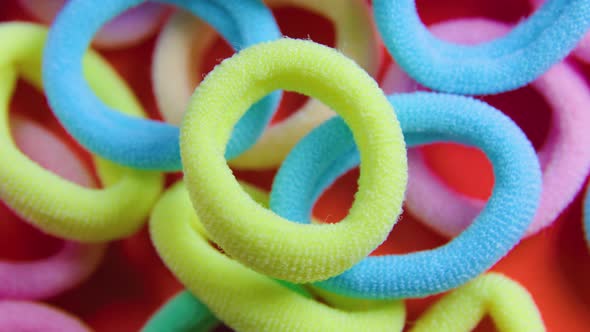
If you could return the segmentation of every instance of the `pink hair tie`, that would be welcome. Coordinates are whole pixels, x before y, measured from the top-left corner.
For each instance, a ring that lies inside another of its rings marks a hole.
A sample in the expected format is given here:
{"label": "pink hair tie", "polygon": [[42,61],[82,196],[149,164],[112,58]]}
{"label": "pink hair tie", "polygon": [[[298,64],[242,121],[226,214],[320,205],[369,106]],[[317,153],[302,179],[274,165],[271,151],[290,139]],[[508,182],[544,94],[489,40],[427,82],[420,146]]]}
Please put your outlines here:
{"label": "pink hair tie", "polygon": [[20,301],[0,301],[0,331],[21,332],[35,331],[52,332],[88,332],[92,330],[77,318],[59,309],[53,307],[46,304]]}
{"label": "pink hair tie", "polygon": [[[139,43],[153,35],[158,29],[163,21],[167,12],[167,8],[164,5],[156,3],[145,3],[129,10],[104,26],[97,35],[94,41],[93,45],[98,48],[105,49],[112,49],[121,48],[134,45]],[[67,0],[19,0],[20,4],[24,8],[36,18],[46,24],[50,24],[61,9]]]}
{"label": "pink hair tie", "polygon": [[[65,240],[63,247],[49,257],[34,261],[0,261],[0,299],[43,299],[52,297],[74,287],[86,279],[94,272],[102,260],[107,245],[101,244],[87,245]],[[14,138],[19,148],[33,160],[44,167],[69,180],[90,188],[95,186],[92,176],[86,169],[81,162],[55,135],[31,121],[17,116],[12,116],[11,122]],[[0,323],[0,332],[4,326]],[[0,317],[0,322],[5,318]]]}
{"label": "pink hair tie", "polygon": [[[543,187],[540,206],[525,236],[530,236],[551,224],[559,214],[573,199],[583,184],[590,165],[590,151],[585,144],[590,141],[590,131],[585,127],[590,121],[590,113],[587,108],[590,103],[590,98],[584,78],[570,65],[560,62],[545,74],[532,83],[533,87],[543,95],[552,109],[552,124],[545,143],[537,153],[543,172]],[[406,197],[407,208],[418,218],[438,232],[448,237],[453,237],[466,228],[479,213],[485,204],[484,200],[470,198],[448,187],[426,165],[419,150],[411,149],[408,154],[409,168],[409,181]],[[432,26],[433,34],[455,42],[472,43],[481,42],[485,38],[497,37],[509,31],[509,27],[503,24],[483,19],[459,19]],[[418,85],[396,68],[389,71],[383,84],[386,92],[392,89],[411,92]]]}
{"label": "pink hair tie", "polygon": [[[590,63],[590,33],[586,33],[586,34],[572,53],[575,57],[582,61],[586,63]],[[541,6],[546,0],[529,0],[529,2],[535,9]]]}

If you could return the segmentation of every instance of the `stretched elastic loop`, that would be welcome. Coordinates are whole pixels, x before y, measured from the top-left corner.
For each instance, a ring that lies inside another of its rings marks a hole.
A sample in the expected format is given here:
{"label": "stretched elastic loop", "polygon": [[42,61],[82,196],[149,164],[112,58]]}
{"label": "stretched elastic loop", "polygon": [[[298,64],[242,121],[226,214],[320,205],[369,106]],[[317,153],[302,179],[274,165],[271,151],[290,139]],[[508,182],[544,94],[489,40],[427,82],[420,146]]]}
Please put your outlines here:
{"label": "stretched elastic loop", "polygon": [[[150,222],[151,237],[160,256],[168,267],[191,292],[210,309],[213,314],[230,327],[238,331],[362,331],[402,331],[405,318],[405,309],[402,301],[387,301],[375,302],[371,306],[353,309],[345,308],[332,308],[287,287],[283,284],[251,270],[216,250],[209,242],[203,226],[192,209],[187,190],[182,182],[175,185],[165,193],[154,209]],[[249,192],[255,191],[251,188],[244,188]],[[338,301],[327,301],[333,303]]]}
{"label": "stretched elastic loop", "polygon": [[[172,17],[159,36],[154,53],[152,77],[156,99],[164,119],[173,124],[180,124],[190,97],[200,79],[194,69],[199,67],[200,62],[209,46],[213,43],[215,35],[212,29],[202,21],[187,13],[179,12]],[[379,42],[368,4],[363,0],[268,0],[264,2],[271,7],[294,6],[322,15],[333,22],[336,32],[335,48],[339,49],[343,54],[354,60],[372,76],[377,73],[381,55]],[[313,128],[336,114],[317,100],[310,99],[288,118],[269,127],[252,147],[238,157],[230,161],[231,167],[243,169],[256,169],[277,167],[295,144]],[[171,79],[178,83],[170,84]]]}
{"label": "stretched elastic loop", "polygon": [[[407,177],[405,146],[399,124],[387,99],[372,78],[352,61],[331,48],[303,40],[284,39],[257,45],[244,50],[216,67],[195,91],[181,129],[181,148],[185,179],[195,208],[212,239],[232,257],[254,270],[276,278],[298,283],[322,280],[343,272],[362,259],[384,241],[400,213]],[[231,128],[252,103],[275,89],[291,90],[317,98],[340,114],[351,127],[360,150],[363,162],[356,199],[348,216],[338,225],[302,225],[282,218],[252,201],[241,189],[223,157],[223,149],[229,137]],[[223,89],[227,84],[234,86],[233,90]]]}
{"label": "stretched elastic loop", "polygon": [[[586,110],[590,102],[590,94],[584,77],[568,64],[561,63],[556,65],[545,74],[532,83],[532,87],[541,93],[552,108],[552,121],[546,140],[537,155],[543,172],[543,187],[540,205],[533,220],[524,236],[530,236],[550,225],[571,202],[583,185],[590,165],[590,151],[584,143],[590,141],[590,133],[585,124],[590,123],[590,113]],[[406,206],[419,219],[438,232],[448,237],[456,236],[468,226],[482,209],[485,204],[484,200],[469,198],[453,190],[443,183],[426,165],[420,152],[416,150],[410,150],[408,155],[410,179],[406,196]],[[493,21],[478,19],[462,19],[442,23],[432,27],[433,33],[450,40],[471,43],[479,41],[483,38],[498,36],[508,31],[508,26]],[[398,76],[397,81],[409,88],[412,83],[406,78]]]}
{"label": "stretched elastic loop", "polygon": [[586,0],[549,0],[531,16],[522,22],[505,36],[492,41],[472,46],[460,45],[441,40],[431,34],[421,21],[416,10],[415,0],[374,0],[373,7],[377,26],[387,48],[397,62],[410,76],[423,85],[435,90],[460,94],[480,95],[500,93],[522,87],[537,78],[569,54],[590,27],[590,3]]}
{"label": "stretched elastic loop", "polygon": [[[118,108],[106,105],[92,92],[82,74],[81,59],[96,31],[109,20],[128,9],[146,1],[142,0],[102,0],[99,7],[93,1],[71,0],[62,10],[51,27],[44,55],[43,80],[50,106],[68,132],[89,150],[107,159],[135,168],[157,170],[181,170],[179,147],[179,128],[154,120],[142,119],[113,111]],[[236,50],[261,42],[279,38],[280,34],[271,12],[258,0],[227,1],[223,0],[162,0],[158,2],[177,5],[200,17],[218,30]],[[230,160],[250,147],[263,131],[278,105],[280,93],[276,92],[257,102],[238,124],[228,145],[225,156]]]}
{"label": "stretched elastic loop", "polygon": [[[164,5],[153,3],[145,3],[124,13],[105,25],[97,35],[93,42],[93,46],[103,49],[114,49],[128,47],[138,44],[153,35],[161,24],[167,11]],[[19,0],[20,5],[35,17],[45,24],[51,24],[57,14],[66,2],[66,0]]]}
{"label": "stretched elastic loop", "polygon": [[[397,113],[408,146],[415,146],[440,141],[451,141],[478,147],[484,151],[492,162],[496,181],[492,196],[484,209],[469,228],[447,244],[436,249],[401,255],[370,256],[339,276],[314,284],[324,289],[350,296],[366,298],[393,298],[422,297],[454,288],[467,282],[485,271],[507,254],[519,241],[532,220],[539,203],[541,184],[541,175],[534,149],[517,125],[499,111],[484,103],[473,99],[459,96],[430,93],[416,93],[405,95],[394,95],[389,98]],[[343,173],[359,164],[359,157],[350,131],[340,117],[328,121],[310,133],[291,152],[276,175],[271,193],[271,209],[285,218],[308,224],[313,205],[321,193]],[[365,166],[361,163],[361,172]]]}
{"label": "stretched elastic loop", "polygon": [[[40,66],[42,48],[47,30],[37,25],[19,23],[0,24],[0,39],[2,46],[0,57],[0,150],[3,161],[0,165],[0,198],[26,220],[42,230],[57,237],[85,242],[102,242],[130,235],[141,227],[162,189],[163,181],[161,174],[127,169],[95,157],[98,174],[105,188],[101,189],[85,188],[70,182],[43,168],[25,156],[16,146],[10,134],[8,119],[8,106],[17,78],[16,66],[7,65],[16,63],[24,78],[39,88],[41,87]],[[85,58],[84,67],[89,83],[100,97],[109,104],[136,116],[143,115],[140,107],[126,86],[112,68],[94,53],[89,53]]]}
{"label": "stretched elastic loop", "polygon": [[526,289],[516,282],[500,274],[494,273],[488,273],[453,291],[434,304],[418,318],[409,332],[429,332],[433,331],[446,332],[466,332],[474,330],[479,322],[488,313],[493,320],[498,332],[545,332],[545,326],[539,311],[533,299]]}

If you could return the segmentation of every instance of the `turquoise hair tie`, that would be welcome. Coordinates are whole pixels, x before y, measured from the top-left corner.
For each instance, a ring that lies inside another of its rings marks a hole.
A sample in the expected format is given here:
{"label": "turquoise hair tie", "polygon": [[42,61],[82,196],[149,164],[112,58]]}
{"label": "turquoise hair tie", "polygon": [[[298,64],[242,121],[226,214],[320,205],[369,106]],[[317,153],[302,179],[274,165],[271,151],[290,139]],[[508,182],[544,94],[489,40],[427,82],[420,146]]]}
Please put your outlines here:
{"label": "turquoise hair tie", "polygon": [[[156,121],[140,119],[119,113],[99,100],[85,81],[82,69],[82,57],[94,35],[109,20],[128,9],[141,4],[145,0],[101,0],[98,7],[94,1],[71,0],[59,14],[49,33],[44,55],[43,78],[49,103],[55,114],[67,131],[87,149],[107,159],[133,168],[156,170],[181,170],[178,127]],[[176,5],[188,10],[201,18],[217,29],[226,40],[237,50],[254,44],[279,38],[280,33],[270,10],[259,0],[224,1],[220,0],[161,0],[160,2]],[[237,156],[254,144],[273,114],[279,102],[280,92],[274,92],[253,105],[236,126],[224,156],[229,159]]]}
{"label": "turquoise hair tie", "polygon": [[[541,188],[541,172],[533,147],[517,125],[499,111],[484,103],[467,97],[430,93],[415,93],[390,96],[390,101],[397,113],[408,146],[415,146],[440,141],[452,141],[481,148],[493,163],[496,182],[492,196],[476,220],[461,234],[447,244],[438,248],[404,255],[370,256],[340,275],[313,284],[318,287],[348,296],[385,299],[413,297],[421,297],[455,288],[469,281],[489,268],[505,255],[518,243],[532,220],[539,203]],[[309,223],[312,206],[321,193],[343,173],[359,164],[359,155],[350,131],[341,118],[333,118],[314,130],[293,149],[276,175],[271,194],[270,206],[273,211],[285,218],[302,223]]]}
{"label": "turquoise hair tie", "polygon": [[410,76],[423,85],[435,90],[459,94],[478,95],[501,93],[521,87],[532,81],[548,70],[552,65],[560,61],[572,51],[590,27],[590,0],[549,0],[530,17],[522,22],[504,37],[474,46],[459,45],[441,40],[432,35],[420,20],[416,10],[415,0],[374,0],[373,4],[376,23],[387,48],[397,62]]}

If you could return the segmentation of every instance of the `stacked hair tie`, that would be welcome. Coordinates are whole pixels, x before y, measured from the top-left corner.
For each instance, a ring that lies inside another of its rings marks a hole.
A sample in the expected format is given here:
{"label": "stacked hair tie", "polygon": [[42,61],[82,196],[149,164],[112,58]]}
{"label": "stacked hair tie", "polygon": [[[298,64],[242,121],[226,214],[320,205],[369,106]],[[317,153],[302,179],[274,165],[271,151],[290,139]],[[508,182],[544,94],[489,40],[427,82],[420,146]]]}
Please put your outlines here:
{"label": "stacked hair tie", "polygon": [[[590,241],[590,129],[586,33],[590,27],[590,0],[518,0],[521,10],[484,0],[473,9],[505,11],[523,16],[519,22],[443,14],[454,7],[403,0],[199,0],[51,0],[10,0],[0,5],[0,123],[4,130],[0,137],[0,213],[6,222],[0,224],[0,331],[210,331],[223,325],[235,331],[445,331],[583,331],[588,324]],[[514,108],[530,108],[532,94],[544,101],[550,113],[531,117],[526,127],[507,116],[501,104],[493,105],[478,96],[529,91]],[[469,175],[486,172],[471,161],[475,153],[483,154],[492,168],[493,186],[486,200],[460,189],[446,173],[451,172],[481,193],[491,189]],[[440,142],[468,147],[455,169],[443,169],[454,158],[449,154],[435,161],[423,148]],[[220,37],[235,54],[220,59]],[[301,94],[296,104],[282,99],[283,91]],[[332,24],[334,31],[316,30],[318,19]],[[531,144],[530,126],[546,135]],[[323,33],[328,45],[316,43],[312,36]],[[200,72],[214,62],[213,70]]]}

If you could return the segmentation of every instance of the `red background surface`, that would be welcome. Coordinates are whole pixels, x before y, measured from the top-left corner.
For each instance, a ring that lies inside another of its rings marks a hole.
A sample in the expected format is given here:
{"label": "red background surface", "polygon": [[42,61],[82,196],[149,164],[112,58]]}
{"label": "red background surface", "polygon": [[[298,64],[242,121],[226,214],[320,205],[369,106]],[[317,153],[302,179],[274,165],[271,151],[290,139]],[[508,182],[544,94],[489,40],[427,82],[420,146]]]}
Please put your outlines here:
{"label": "red background surface", "polygon": [[[514,250],[492,268],[523,284],[534,297],[549,331],[588,331],[590,324],[590,255],[583,238],[581,220],[581,193],[553,225],[534,236],[521,242]],[[98,271],[87,281],[75,289],[47,301],[78,316],[97,331],[137,331],[155,310],[182,287],[164,267],[150,243],[146,228],[128,239],[112,242],[105,259]],[[491,167],[484,155],[472,149],[448,144],[436,144],[424,148],[427,154],[427,162],[446,182],[457,190],[475,197],[488,197],[493,183]],[[417,0],[421,17],[428,24],[455,17],[474,16],[490,17],[504,22],[515,23],[530,14],[531,9],[525,0]],[[0,203],[0,259],[17,260],[33,260],[50,255],[60,247],[62,241],[38,232],[12,213],[6,206]],[[484,99],[511,116],[525,132],[537,149],[542,146],[550,123],[551,110],[537,92],[529,87],[512,92]],[[101,52],[127,81],[152,117],[160,118],[156,108],[150,81],[151,55],[156,38],[152,37],[139,45],[122,50]],[[10,110],[30,117],[58,134],[86,163],[89,168],[93,167],[88,154],[69,137],[51,114],[43,96],[25,83],[20,82]],[[423,226],[406,212],[387,240],[374,254],[403,253],[430,248],[443,244],[446,240]],[[295,8],[282,8],[274,11],[284,34],[293,37],[309,38],[327,45],[334,45],[334,30],[330,22],[320,17]],[[353,198],[358,173],[355,169],[342,177],[319,201],[314,211],[318,218],[335,222],[345,216]],[[13,0],[0,3],[0,21],[33,20]],[[221,59],[234,53],[220,38],[211,50],[201,70],[207,72]],[[275,171],[250,172],[236,172],[237,176],[268,189]],[[283,99],[280,112],[273,121],[281,120],[304,101],[305,97],[290,93]],[[407,301],[409,325],[436,297]],[[478,327],[477,331],[495,331],[492,320],[486,319]],[[590,78],[590,66],[568,59],[574,65],[578,67]],[[381,76],[391,61],[387,54],[382,67]],[[179,175],[171,175],[168,182],[174,181]]]}

